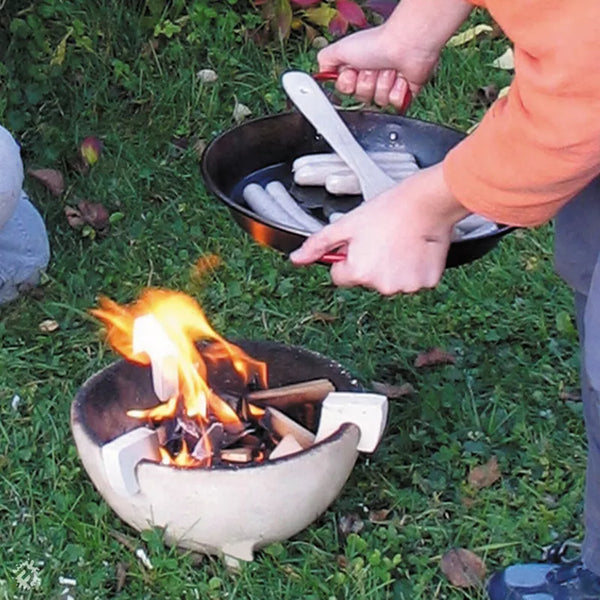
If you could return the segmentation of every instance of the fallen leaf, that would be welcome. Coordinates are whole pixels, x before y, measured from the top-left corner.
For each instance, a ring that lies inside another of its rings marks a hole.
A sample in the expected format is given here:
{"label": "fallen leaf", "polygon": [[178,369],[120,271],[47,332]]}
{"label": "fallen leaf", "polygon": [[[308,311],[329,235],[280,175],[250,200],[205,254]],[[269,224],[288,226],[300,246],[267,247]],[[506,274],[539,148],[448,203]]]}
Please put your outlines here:
{"label": "fallen leaf", "polygon": [[392,509],[380,509],[378,510],[371,510],[369,513],[369,521],[372,523],[381,523],[389,521],[388,517]]}
{"label": "fallen leaf", "polygon": [[196,277],[201,277],[207,274],[208,272],[213,271],[222,264],[222,259],[216,254],[208,254],[201,257],[195,262],[193,273]]}
{"label": "fallen leaf", "polygon": [[28,174],[42,183],[50,192],[53,196],[58,197],[64,192],[64,177],[60,171],[52,169],[40,169],[32,170],[28,170]]}
{"label": "fallen leaf", "polygon": [[370,10],[387,19],[391,14],[397,5],[397,0],[367,0],[366,5]]}
{"label": "fallen leaf", "polygon": [[202,83],[212,83],[218,81],[218,74],[214,70],[206,68],[207,69],[202,69],[197,72],[196,76],[198,80]]}
{"label": "fallen leaf", "polygon": [[89,225],[98,231],[105,229],[108,225],[110,216],[106,208],[100,203],[91,202],[86,200],[82,200],[78,202],[77,207],[79,209],[81,216],[85,223]]}
{"label": "fallen leaf", "polygon": [[199,159],[201,159],[206,148],[207,144],[206,140],[199,138],[194,143],[194,151],[196,155]]}
{"label": "fallen leaf", "polygon": [[101,141],[97,137],[89,136],[84,139],[81,144],[79,149],[79,153],[85,164],[92,167],[99,159],[103,145]]}
{"label": "fallen leaf", "polygon": [[454,47],[462,46],[475,39],[483,33],[492,32],[493,28],[489,25],[485,24],[479,24],[453,36],[447,41],[447,46]]}
{"label": "fallen leaf", "polygon": [[453,364],[456,362],[456,358],[450,353],[436,347],[418,355],[414,363],[415,367],[419,368],[438,365],[441,364]]}
{"label": "fallen leaf", "polygon": [[469,509],[473,507],[475,504],[475,499],[470,497],[461,497],[461,502],[465,508]]}
{"label": "fallen leaf", "polygon": [[394,385],[381,382],[372,381],[371,386],[374,392],[384,395],[388,398],[393,399],[400,398],[414,393],[415,391],[414,387],[409,383],[404,383],[400,385]]}
{"label": "fallen leaf", "polygon": [[476,130],[479,125],[479,121],[478,123],[476,123],[467,129],[466,133],[469,134],[470,134]]}
{"label": "fallen leaf", "polygon": [[348,20],[337,10],[336,13],[329,23],[328,28],[329,33],[336,37],[340,37],[346,34],[349,24]]}
{"label": "fallen leaf", "polygon": [[337,13],[337,11],[332,7],[323,3],[321,5],[315,8],[310,8],[305,11],[306,17],[313,23],[322,28],[326,28]]}
{"label": "fallen leaf", "polygon": [[339,531],[343,536],[347,536],[351,533],[359,533],[364,527],[364,523],[360,517],[355,513],[350,513],[350,514],[339,517],[338,527]]}
{"label": "fallen leaf", "polygon": [[186,150],[189,146],[189,139],[185,136],[176,136],[171,139],[171,143],[177,148],[180,150]]}
{"label": "fallen leaf", "polygon": [[80,211],[75,208],[71,206],[67,205],[64,209],[65,215],[67,219],[68,223],[71,227],[76,229],[82,227],[85,223],[81,215]]}
{"label": "fallen leaf", "polygon": [[317,312],[312,313],[310,319],[315,322],[330,323],[335,322],[338,318],[338,317],[329,313],[321,312],[317,311]]}
{"label": "fallen leaf", "polygon": [[244,119],[252,114],[252,112],[245,104],[239,103],[236,99],[236,103],[234,107],[233,114],[233,118],[236,123],[241,123]]}
{"label": "fallen leaf", "polygon": [[486,571],[485,565],[481,558],[471,551],[463,548],[455,548],[445,553],[441,560],[441,570],[453,586],[463,588],[476,587],[482,585]]}
{"label": "fallen leaf", "polygon": [[508,95],[511,86],[504,86],[498,93],[498,99],[503,98],[503,97]]}
{"label": "fallen leaf", "polygon": [[501,477],[501,473],[498,464],[497,456],[492,456],[486,464],[475,467],[471,470],[468,477],[468,481],[471,486],[476,489],[481,489],[489,487]]}
{"label": "fallen leaf", "polygon": [[325,37],[321,36],[316,36],[312,41],[311,45],[314,49],[319,50],[324,48],[329,45],[329,42]]}
{"label": "fallen leaf", "polygon": [[115,530],[108,531],[112,537],[127,548],[132,552],[135,552],[137,547],[133,539]]}
{"label": "fallen leaf", "polygon": [[345,569],[349,566],[350,562],[346,556],[344,555],[337,555],[336,558],[336,562],[337,566],[341,569]]}
{"label": "fallen leaf", "polygon": [[474,99],[476,104],[487,108],[493,104],[499,95],[498,87],[494,84],[488,84],[490,85],[483,86],[477,89]]}
{"label": "fallen leaf", "polygon": [[563,401],[579,401],[581,400],[581,396],[580,394],[575,392],[571,392],[567,390],[561,390],[559,393],[559,399]]}
{"label": "fallen leaf", "polygon": [[336,5],[339,12],[349,23],[357,27],[362,28],[366,27],[368,23],[364,13],[361,7],[357,3],[352,0],[337,0]]}
{"label": "fallen leaf", "polygon": [[514,53],[512,47],[509,47],[502,55],[494,60],[491,64],[494,67],[505,70],[514,70],[515,67],[514,62]]}
{"label": "fallen leaf", "polygon": [[55,50],[52,58],[50,61],[50,65],[57,65],[59,66],[63,64],[66,56],[66,47],[67,41],[71,35],[73,30],[71,28],[67,33],[61,40]]}
{"label": "fallen leaf", "polygon": [[489,35],[489,38],[492,40],[500,39],[501,38],[506,37],[503,30],[502,29],[499,24],[495,21],[493,21],[492,26],[492,30]]}
{"label": "fallen leaf", "polygon": [[127,576],[129,567],[129,563],[119,562],[118,561],[116,569],[116,592],[118,593],[122,591],[125,586]]}
{"label": "fallen leaf", "polygon": [[293,13],[292,8],[288,0],[276,0],[275,7],[275,17],[274,22],[276,23],[279,40],[283,40],[287,39],[290,33],[292,20],[293,20]]}
{"label": "fallen leaf", "polygon": [[57,321],[51,319],[47,319],[38,324],[38,328],[41,332],[46,333],[51,333],[59,329],[59,325]]}

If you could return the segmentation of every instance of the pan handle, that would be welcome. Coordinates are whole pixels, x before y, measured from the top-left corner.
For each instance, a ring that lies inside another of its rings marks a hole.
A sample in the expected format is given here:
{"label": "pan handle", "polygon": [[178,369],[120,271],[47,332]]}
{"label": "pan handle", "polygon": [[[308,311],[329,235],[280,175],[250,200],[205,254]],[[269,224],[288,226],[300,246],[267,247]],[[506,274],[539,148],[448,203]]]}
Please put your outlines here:
{"label": "pan handle", "polygon": [[318,262],[329,264],[332,264],[346,260],[347,254],[339,252],[333,252],[329,253],[325,253],[322,257],[318,259]]}

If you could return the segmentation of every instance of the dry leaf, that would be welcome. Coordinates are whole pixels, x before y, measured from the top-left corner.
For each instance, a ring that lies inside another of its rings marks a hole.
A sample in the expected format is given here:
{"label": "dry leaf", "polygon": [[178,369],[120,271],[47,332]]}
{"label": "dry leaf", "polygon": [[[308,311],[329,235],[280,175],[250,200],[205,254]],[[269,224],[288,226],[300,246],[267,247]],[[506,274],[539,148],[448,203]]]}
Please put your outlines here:
{"label": "dry leaf", "polygon": [[233,118],[236,123],[241,123],[244,119],[252,114],[251,110],[245,105],[236,101],[236,103],[233,112]]}
{"label": "dry leaf", "polygon": [[380,509],[378,510],[371,510],[369,513],[369,521],[373,523],[381,523],[389,521],[388,517],[392,509]]}
{"label": "dry leaf", "polygon": [[137,547],[133,539],[115,530],[108,531],[112,537],[131,551],[131,552],[135,553]]}
{"label": "dry leaf", "polygon": [[83,200],[78,202],[77,208],[79,209],[82,219],[88,224],[96,230],[104,230],[108,225],[110,216],[106,208],[100,203],[96,203]]}
{"label": "dry leaf", "polygon": [[125,586],[129,565],[128,563],[118,562],[116,569],[116,592],[118,593],[122,591]]}
{"label": "dry leaf", "polygon": [[486,24],[479,24],[460,33],[453,36],[448,40],[447,45],[453,47],[461,46],[471,41],[476,38],[483,33],[492,32],[493,28]]}
{"label": "dry leaf", "polygon": [[409,383],[405,383],[400,385],[394,385],[381,382],[372,381],[371,386],[374,392],[384,395],[388,398],[393,399],[400,398],[414,393],[415,391],[414,387]]}
{"label": "dry leaf", "polygon": [[92,135],[84,139],[80,145],[79,154],[85,165],[89,167],[94,165],[99,159],[103,146],[102,141]]}
{"label": "dry leaf", "polygon": [[329,43],[329,42],[325,37],[321,36],[318,36],[313,39],[311,44],[314,49],[319,50],[325,48]]}
{"label": "dry leaf", "polygon": [[337,566],[341,569],[345,569],[349,566],[350,562],[348,558],[344,555],[337,555],[336,558],[336,562]]}
{"label": "dry leaf", "polygon": [[482,559],[471,551],[463,548],[456,548],[445,553],[441,560],[441,569],[451,584],[457,587],[464,588],[480,586],[485,578],[486,568]]}
{"label": "dry leaf", "polygon": [[490,85],[483,86],[478,89],[475,94],[475,103],[485,107],[489,107],[498,98],[499,94],[498,87],[494,84],[488,84]]}
{"label": "dry leaf", "polygon": [[219,267],[222,263],[222,259],[218,255],[214,254],[206,254],[208,255],[201,256],[196,262],[193,268],[193,272],[194,276],[198,277],[202,277],[209,272],[214,270]]}
{"label": "dry leaf", "polygon": [[567,390],[563,390],[559,392],[559,399],[563,401],[579,401],[581,400],[581,396],[580,394],[575,392],[571,392]]}
{"label": "dry leaf", "polygon": [[472,508],[475,504],[475,499],[470,497],[461,497],[461,502],[464,507],[468,509]]}
{"label": "dry leaf", "polygon": [[476,489],[481,489],[489,487],[501,477],[501,473],[498,464],[497,456],[492,456],[486,464],[475,467],[471,470],[468,477],[468,481],[471,486]]}
{"label": "dry leaf", "polygon": [[76,229],[81,227],[86,223],[83,219],[79,210],[71,206],[67,205],[64,209],[65,215],[67,219],[68,223],[71,227]]}
{"label": "dry leaf", "polygon": [[418,355],[415,361],[414,365],[418,368],[438,365],[441,364],[453,364],[456,362],[456,358],[450,353],[436,347]]}
{"label": "dry leaf", "polygon": [[202,83],[212,83],[218,80],[218,75],[214,70],[206,68],[207,69],[202,69],[198,71],[196,76],[198,80]]}
{"label": "dry leaf", "polygon": [[507,96],[510,90],[510,86],[504,86],[498,93],[498,99],[502,98],[505,96]]}
{"label": "dry leaf", "polygon": [[59,329],[59,325],[57,321],[51,319],[47,319],[39,323],[38,327],[41,332],[46,333],[51,333]]}
{"label": "dry leaf", "polygon": [[42,183],[50,192],[53,196],[58,197],[64,192],[64,177],[60,171],[52,169],[40,169],[32,170],[28,170],[28,174]]}
{"label": "dry leaf", "polygon": [[466,133],[469,134],[476,130],[479,125],[479,121],[478,123],[476,123],[469,128]]}
{"label": "dry leaf", "polygon": [[494,67],[505,70],[514,70],[515,67],[514,62],[514,53],[512,47],[509,47],[501,56],[497,58],[491,63]]}
{"label": "dry leaf", "polygon": [[200,159],[202,158],[205,148],[206,150],[207,143],[205,139],[199,138],[194,142],[194,146],[193,146],[196,156]]}
{"label": "dry leaf", "polygon": [[317,322],[328,323],[335,322],[338,318],[338,317],[329,313],[321,312],[318,311],[311,314],[311,320]]}
{"label": "dry leaf", "polygon": [[340,532],[343,536],[347,536],[351,533],[359,533],[364,527],[364,523],[360,517],[355,513],[350,513],[350,514],[339,517],[338,527]]}

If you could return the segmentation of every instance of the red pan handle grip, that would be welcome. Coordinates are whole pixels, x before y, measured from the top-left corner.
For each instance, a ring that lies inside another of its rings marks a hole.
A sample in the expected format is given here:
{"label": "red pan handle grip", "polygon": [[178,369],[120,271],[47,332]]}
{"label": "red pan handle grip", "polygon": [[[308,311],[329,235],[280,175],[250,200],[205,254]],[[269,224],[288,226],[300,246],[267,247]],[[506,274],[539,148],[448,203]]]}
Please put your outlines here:
{"label": "red pan handle grip", "polygon": [[347,254],[339,252],[330,252],[332,253],[327,253],[322,256],[319,260],[319,262],[330,264],[332,264],[346,260]]}

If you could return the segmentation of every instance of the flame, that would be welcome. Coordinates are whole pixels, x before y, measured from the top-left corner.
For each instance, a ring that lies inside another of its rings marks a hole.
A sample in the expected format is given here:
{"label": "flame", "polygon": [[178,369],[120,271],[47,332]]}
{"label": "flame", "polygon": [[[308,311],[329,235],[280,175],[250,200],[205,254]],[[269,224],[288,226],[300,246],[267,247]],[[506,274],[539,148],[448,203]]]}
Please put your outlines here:
{"label": "flame", "polygon": [[[134,323],[137,318],[152,314],[175,347],[179,382],[179,393],[167,401],[149,409],[128,411],[128,416],[157,422],[174,418],[182,408],[187,417],[196,420],[203,432],[211,421],[216,420],[234,427],[241,427],[241,422],[235,411],[210,388],[207,382],[208,364],[225,360],[229,362],[246,385],[256,377],[262,386],[266,387],[267,377],[266,364],[250,357],[239,348],[226,340],[213,330],[197,302],[183,293],[160,289],[146,289],[135,303],[123,306],[105,297],[100,298],[100,307],[90,312],[107,326],[107,341],[114,350],[130,361],[144,365],[152,363],[147,352],[134,353],[133,346]],[[192,456],[185,445],[173,460],[167,451],[162,452],[162,462],[170,459],[170,464],[181,466],[198,466],[199,461]],[[210,342],[200,353],[196,342]]]}

